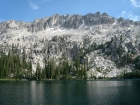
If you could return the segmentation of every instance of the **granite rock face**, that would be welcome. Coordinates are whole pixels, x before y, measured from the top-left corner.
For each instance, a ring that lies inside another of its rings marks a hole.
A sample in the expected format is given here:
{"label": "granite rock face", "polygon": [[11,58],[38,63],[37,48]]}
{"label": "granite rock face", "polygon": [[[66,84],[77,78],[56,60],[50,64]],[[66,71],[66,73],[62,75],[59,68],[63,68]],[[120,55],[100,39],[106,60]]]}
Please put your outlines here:
{"label": "granite rock face", "polygon": [[132,72],[135,70],[139,70],[140,68],[139,63],[140,65],[140,21],[134,21],[122,18],[121,17],[117,19],[108,15],[107,13],[102,13],[98,12],[94,14],[90,13],[82,16],[77,14],[73,15],[68,15],[70,14],[64,15],[54,14],[53,16],[39,19],[36,19],[32,22],[24,22],[11,20],[4,22],[0,23],[0,52],[4,51],[7,55],[9,49],[11,49],[13,44],[18,46],[18,48],[14,50],[20,54],[21,54],[24,46],[26,51],[27,56],[26,61],[31,60],[33,65],[33,69],[35,72],[37,62],[40,62],[41,67],[44,68],[43,60],[48,56],[52,57],[56,59],[58,64],[61,57],[66,57],[69,61],[74,63],[73,59],[76,57],[76,53],[79,51],[80,60],[81,66],[85,62],[87,62],[89,66],[89,71],[87,71],[89,77],[93,75],[97,77],[115,77],[125,71],[128,72]]}

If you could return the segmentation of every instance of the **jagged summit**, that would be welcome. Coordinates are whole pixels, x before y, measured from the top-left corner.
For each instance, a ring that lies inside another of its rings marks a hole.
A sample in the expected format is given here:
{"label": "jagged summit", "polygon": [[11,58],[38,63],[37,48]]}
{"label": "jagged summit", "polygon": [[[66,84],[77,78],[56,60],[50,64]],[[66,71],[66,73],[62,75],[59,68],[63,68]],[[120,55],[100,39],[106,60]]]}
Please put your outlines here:
{"label": "jagged summit", "polygon": [[131,20],[127,20],[122,18],[116,19],[115,18],[110,16],[106,13],[100,14],[102,13],[98,12],[94,14],[90,13],[87,14],[82,16],[83,15],[74,14],[76,15],[70,15],[68,14],[64,16],[65,15],[54,14],[53,16],[39,19],[36,19],[32,22],[27,22],[29,23],[18,21],[16,21],[12,20],[0,23],[0,29],[3,34],[4,31],[5,33],[7,29],[26,29],[30,32],[36,32],[44,30],[55,27],[57,27],[69,29],[77,29],[82,27],[83,26],[90,26],[97,25],[108,24],[112,24],[116,22],[117,21],[119,25],[130,27],[128,26],[133,25],[139,25],[139,22],[135,22]]}

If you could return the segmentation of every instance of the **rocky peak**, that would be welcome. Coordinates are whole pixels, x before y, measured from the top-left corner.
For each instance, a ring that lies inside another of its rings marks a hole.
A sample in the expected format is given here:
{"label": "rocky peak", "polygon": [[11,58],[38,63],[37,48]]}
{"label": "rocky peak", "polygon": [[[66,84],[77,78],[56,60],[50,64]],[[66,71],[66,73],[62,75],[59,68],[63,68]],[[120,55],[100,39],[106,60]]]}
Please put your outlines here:
{"label": "rocky peak", "polygon": [[110,16],[106,13],[104,13],[101,15],[105,17],[106,15],[107,17]]}
{"label": "rocky peak", "polygon": [[37,32],[48,29],[48,28],[57,27],[61,27],[71,29],[77,29],[82,26],[91,26],[95,25],[110,24],[114,24],[116,21],[117,20],[117,24],[120,26],[125,27],[129,27],[131,25],[140,25],[140,23],[138,22],[134,22],[131,20],[127,20],[120,17],[119,19],[114,19],[116,18],[110,16],[106,13],[101,14],[100,12],[94,13],[96,14],[89,13],[83,16],[77,14],[73,15],[72,16],[68,14],[64,16],[65,15],[54,14],[53,16],[39,19],[36,19],[32,22],[28,23],[17,21],[12,20],[1,23],[0,24],[0,28],[1,32],[6,32],[6,30],[11,29],[15,29],[15,30],[19,28],[24,28],[28,30],[28,31],[34,33],[32,32]]}

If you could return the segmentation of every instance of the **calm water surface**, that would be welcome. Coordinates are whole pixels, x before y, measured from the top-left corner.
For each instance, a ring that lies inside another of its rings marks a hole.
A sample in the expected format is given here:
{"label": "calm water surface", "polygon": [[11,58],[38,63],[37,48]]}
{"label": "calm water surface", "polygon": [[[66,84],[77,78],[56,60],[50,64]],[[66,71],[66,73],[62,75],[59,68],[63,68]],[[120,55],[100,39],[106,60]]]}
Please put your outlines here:
{"label": "calm water surface", "polygon": [[0,81],[0,105],[140,105],[140,80],[123,80],[117,81],[119,80],[114,80],[112,81],[12,81]]}

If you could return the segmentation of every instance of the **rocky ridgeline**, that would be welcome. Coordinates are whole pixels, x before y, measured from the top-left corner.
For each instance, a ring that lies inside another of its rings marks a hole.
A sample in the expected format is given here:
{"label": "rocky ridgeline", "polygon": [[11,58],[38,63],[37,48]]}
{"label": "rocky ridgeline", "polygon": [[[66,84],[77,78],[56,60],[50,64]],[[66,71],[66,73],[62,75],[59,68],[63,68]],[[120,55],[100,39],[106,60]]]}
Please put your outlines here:
{"label": "rocky ridgeline", "polygon": [[69,62],[77,62],[74,60],[77,56],[78,52],[79,56],[80,65],[84,65],[86,61],[88,68],[88,77],[115,77],[125,72],[131,72],[135,71],[140,70],[140,22],[138,21],[127,20],[122,18],[116,19],[112,17],[105,13],[102,14],[98,12],[94,14],[91,13],[83,16],[79,15],[65,15],[67,16],[56,14],[51,17],[48,17],[34,20],[34,22],[28,23],[11,20],[4,22],[0,23],[0,50],[6,53],[12,49],[12,44],[18,46],[13,49],[21,55],[24,46],[27,54],[26,61],[31,60],[33,65],[32,69],[35,71],[36,69],[37,62],[39,62],[41,67],[44,68],[44,59],[47,59],[48,56],[56,59],[56,63],[58,64],[61,62],[61,58],[63,57],[67,58]]}
{"label": "rocky ridgeline", "polygon": [[[94,14],[90,13],[86,15],[83,16],[79,15],[72,15],[72,16],[68,14],[69,15],[63,16],[65,15],[60,16],[59,14],[52,15],[54,16],[38,19],[37,19],[30,23],[28,23],[17,21],[12,20],[4,22],[0,24],[0,28],[1,32],[6,32],[6,30],[10,28],[11,29],[20,29],[24,28],[26,29],[30,32],[36,32],[44,30],[49,28],[56,27],[60,27],[67,28],[72,29],[70,28],[76,29],[80,27],[82,23],[83,25],[83,22],[85,26],[99,25],[102,24],[113,24],[115,22],[115,18],[110,16],[107,15],[109,14],[104,13],[102,14],[98,12]],[[119,25],[123,27],[128,27],[132,25],[136,26],[140,24],[139,22],[135,22],[131,20],[127,20],[122,18],[118,18],[120,19],[117,19],[118,26]]]}

